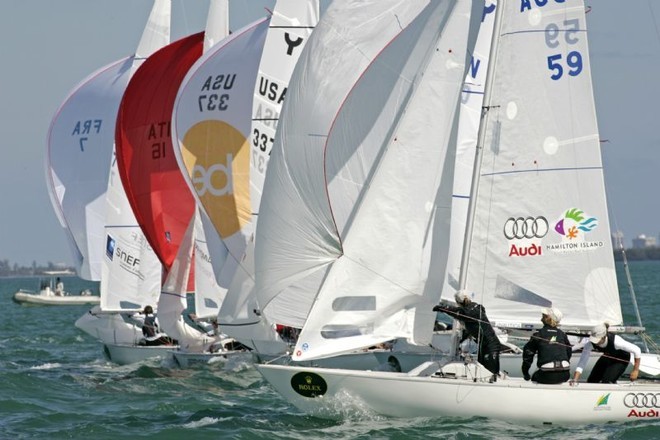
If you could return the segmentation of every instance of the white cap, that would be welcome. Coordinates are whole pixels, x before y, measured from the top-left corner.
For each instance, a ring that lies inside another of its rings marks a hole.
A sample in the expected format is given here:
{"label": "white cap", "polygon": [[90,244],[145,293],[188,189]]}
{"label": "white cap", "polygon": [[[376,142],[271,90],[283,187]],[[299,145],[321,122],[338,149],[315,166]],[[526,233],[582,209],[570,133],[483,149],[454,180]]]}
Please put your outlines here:
{"label": "white cap", "polygon": [[542,314],[548,316],[558,325],[563,317],[563,314],[559,309],[555,307],[550,307],[552,308],[545,308],[542,310]]}
{"label": "white cap", "polygon": [[458,304],[462,304],[466,299],[470,299],[471,301],[471,297],[466,290],[460,290],[455,293],[455,300]]}
{"label": "white cap", "polygon": [[602,338],[606,336],[607,332],[607,327],[603,324],[599,324],[592,328],[591,333],[590,340],[593,344],[597,344]]}

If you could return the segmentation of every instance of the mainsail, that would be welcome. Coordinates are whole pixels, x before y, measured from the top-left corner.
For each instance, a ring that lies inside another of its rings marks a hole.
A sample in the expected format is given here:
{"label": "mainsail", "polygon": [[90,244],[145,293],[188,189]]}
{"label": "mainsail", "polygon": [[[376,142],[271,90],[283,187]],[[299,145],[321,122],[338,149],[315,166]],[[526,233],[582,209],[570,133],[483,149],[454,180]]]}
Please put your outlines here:
{"label": "mainsail", "polygon": [[486,117],[482,125],[481,158],[472,190],[475,199],[473,230],[466,242],[467,258],[463,258],[467,287],[487,309],[489,317],[497,326],[530,327],[538,324],[539,308],[551,305],[564,311],[563,326],[585,328],[607,321],[618,325],[622,320],[611,242],[599,140],[590,71],[584,7],[581,2],[571,5],[551,2],[540,8],[508,1],[505,5],[501,27],[495,36],[498,42],[494,52],[492,85],[485,99]]}

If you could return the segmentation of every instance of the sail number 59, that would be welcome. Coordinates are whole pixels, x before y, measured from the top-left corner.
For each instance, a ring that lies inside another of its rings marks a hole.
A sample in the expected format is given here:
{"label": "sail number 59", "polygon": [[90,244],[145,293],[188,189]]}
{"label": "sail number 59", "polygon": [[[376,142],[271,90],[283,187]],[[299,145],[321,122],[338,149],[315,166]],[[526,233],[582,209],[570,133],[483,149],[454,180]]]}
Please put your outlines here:
{"label": "sail number 59", "polygon": [[577,51],[571,51],[567,55],[564,61],[562,54],[551,55],[547,57],[548,67],[553,73],[550,78],[557,81],[563,76],[565,68],[564,63],[568,68],[568,74],[571,76],[577,76],[582,72],[583,66],[582,55]]}

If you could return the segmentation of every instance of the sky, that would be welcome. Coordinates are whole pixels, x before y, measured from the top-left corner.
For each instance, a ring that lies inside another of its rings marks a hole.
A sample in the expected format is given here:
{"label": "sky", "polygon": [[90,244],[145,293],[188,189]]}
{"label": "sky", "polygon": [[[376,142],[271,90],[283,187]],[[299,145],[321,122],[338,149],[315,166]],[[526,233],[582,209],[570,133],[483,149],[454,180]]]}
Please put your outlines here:
{"label": "sky", "polygon": [[[1,0],[0,5],[0,196],[0,259],[23,265],[72,262],[65,232],[59,224],[47,192],[44,165],[47,132],[54,113],[73,87],[88,75],[104,65],[134,53],[152,4],[152,0]],[[660,121],[660,2],[652,0],[587,0],[586,5],[592,7],[587,17],[593,83],[603,154],[611,227],[624,233],[626,246],[630,246],[631,239],[641,234],[658,238],[660,229]],[[172,40],[203,30],[208,9],[208,0],[172,0]],[[230,29],[236,29],[265,15],[264,7],[272,8],[274,0],[230,0]]]}

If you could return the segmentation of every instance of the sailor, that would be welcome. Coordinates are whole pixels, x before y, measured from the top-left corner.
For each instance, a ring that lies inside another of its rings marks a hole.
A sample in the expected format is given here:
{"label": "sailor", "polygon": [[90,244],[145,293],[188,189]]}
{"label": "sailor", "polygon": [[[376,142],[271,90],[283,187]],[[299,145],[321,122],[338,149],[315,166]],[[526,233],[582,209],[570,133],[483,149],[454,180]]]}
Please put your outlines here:
{"label": "sailor", "polygon": [[55,291],[55,295],[58,296],[64,296],[64,285],[63,283],[59,277],[56,278]]}
{"label": "sailor", "polygon": [[142,331],[144,338],[144,345],[150,346],[163,345],[172,345],[177,343],[176,341],[164,334],[159,332],[159,328],[154,314],[153,309],[149,304],[143,309],[144,319],[142,326]]}
{"label": "sailor", "polygon": [[440,304],[433,307],[433,311],[438,312],[443,312],[452,317],[459,320],[463,323],[465,328],[461,342],[469,337],[474,338],[478,344],[478,362],[482,364],[488,370],[494,374],[493,379],[496,380],[500,367],[499,355],[500,347],[500,342],[487,317],[485,309],[483,306],[471,300],[469,295],[466,291],[462,290],[455,293],[455,299],[458,307]]}
{"label": "sailor", "polygon": [[607,324],[600,324],[591,329],[591,335],[585,344],[573,378],[573,382],[577,382],[589,359],[592,349],[603,353],[594,366],[587,380],[590,383],[616,383],[618,379],[624,372],[630,362],[630,354],[632,353],[634,357],[634,364],[632,372],[630,374],[630,380],[634,381],[638,378],[641,356],[641,350],[638,346],[627,341],[620,336],[609,332]]}
{"label": "sailor", "polygon": [[533,362],[534,356],[537,355],[537,364],[538,370],[530,377],[533,381],[544,384],[556,384],[565,382],[570,379],[570,360],[572,352],[572,348],[567,336],[563,331],[557,328],[563,316],[559,309],[554,307],[542,309],[542,319],[543,327],[534,333],[523,349],[522,373],[525,380],[530,380],[529,370]]}

